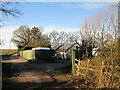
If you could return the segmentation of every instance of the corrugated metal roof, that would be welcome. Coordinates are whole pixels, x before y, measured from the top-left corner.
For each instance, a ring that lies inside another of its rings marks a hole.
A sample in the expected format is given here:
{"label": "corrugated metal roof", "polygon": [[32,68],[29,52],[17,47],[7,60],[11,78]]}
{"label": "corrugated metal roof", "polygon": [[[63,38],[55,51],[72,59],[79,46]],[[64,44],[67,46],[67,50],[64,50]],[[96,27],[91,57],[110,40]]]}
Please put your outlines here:
{"label": "corrugated metal roof", "polygon": [[32,48],[32,50],[50,50],[50,48]]}
{"label": "corrugated metal roof", "polygon": [[76,48],[76,46],[80,47],[80,44],[76,42],[68,44],[64,44],[57,49],[57,51],[64,51],[65,52],[71,49],[72,48]]}

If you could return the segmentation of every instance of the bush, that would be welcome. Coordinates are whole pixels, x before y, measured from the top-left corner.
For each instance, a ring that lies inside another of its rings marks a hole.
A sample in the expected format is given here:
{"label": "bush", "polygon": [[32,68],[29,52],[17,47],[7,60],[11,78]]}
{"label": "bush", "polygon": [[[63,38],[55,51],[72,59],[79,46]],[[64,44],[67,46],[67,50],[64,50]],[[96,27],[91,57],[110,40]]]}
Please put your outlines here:
{"label": "bush", "polygon": [[85,81],[84,85],[85,89],[87,87],[92,88],[90,87],[95,88],[119,88],[120,84],[120,77],[119,79],[120,72],[119,74],[120,68],[119,60],[118,49],[119,51],[118,46],[118,42],[115,42],[113,43],[109,46],[103,49],[101,49],[100,54],[98,57],[95,57],[91,59],[89,60],[91,61],[87,60],[79,61],[76,67],[76,75],[80,76],[80,77],[82,76],[83,77]]}

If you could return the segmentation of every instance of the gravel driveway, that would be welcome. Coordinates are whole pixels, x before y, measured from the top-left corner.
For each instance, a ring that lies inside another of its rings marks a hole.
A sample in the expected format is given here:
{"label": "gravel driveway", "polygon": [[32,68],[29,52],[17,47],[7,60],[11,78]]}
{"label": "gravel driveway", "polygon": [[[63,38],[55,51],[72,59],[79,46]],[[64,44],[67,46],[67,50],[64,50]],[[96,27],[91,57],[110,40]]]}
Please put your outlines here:
{"label": "gravel driveway", "polygon": [[3,60],[2,59],[3,69],[3,74],[7,75],[8,78],[3,78],[3,89],[6,88],[16,88],[29,89],[33,89],[37,88],[41,89],[48,88],[67,88],[67,84],[70,80],[70,78],[65,75],[66,74],[61,73],[61,69],[66,67],[69,63],[68,62],[66,63],[42,63],[38,64],[28,63],[27,60],[23,59],[19,58],[21,57],[15,56],[9,56],[11,57],[7,57],[7,60],[5,56]]}

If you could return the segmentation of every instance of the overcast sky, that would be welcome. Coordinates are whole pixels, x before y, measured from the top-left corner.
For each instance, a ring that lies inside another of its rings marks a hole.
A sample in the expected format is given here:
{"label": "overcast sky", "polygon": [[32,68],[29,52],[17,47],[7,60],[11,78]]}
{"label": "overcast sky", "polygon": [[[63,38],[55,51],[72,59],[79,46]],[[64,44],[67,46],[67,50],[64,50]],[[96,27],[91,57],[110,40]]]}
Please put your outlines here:
{"label": "overcast sky", "polygon": [[14,30],[15,30],[20,27],[18,26],[24,25],[28,25],[29,27],[36,26],[40,26],[44,27],[44,32],[47,33],[54,30],[61,31],[73,32],[74,31],[79,31],[80,25],[83,20],[87,17],[92,15],[98,12],[99,10],[104,9],[106,8],[104,7],[110,3],[106,2],[108,3],[98,2],[100,3],[96,2],[21,2],[18,4],[13,6],[15,7],[19,9],[20,9],[23,14],[24,15],[19,16],[19,18],[14,18],[10,16],[6,18],[4,23],[5,23],[4,27],[0,28],[2,29],[1,32],[2,35],[1,36],[4,41],[4,45],[1,46],[1,48],[16,48],[12,43],[10,44],[11,37],[13,36],[12,34]]}

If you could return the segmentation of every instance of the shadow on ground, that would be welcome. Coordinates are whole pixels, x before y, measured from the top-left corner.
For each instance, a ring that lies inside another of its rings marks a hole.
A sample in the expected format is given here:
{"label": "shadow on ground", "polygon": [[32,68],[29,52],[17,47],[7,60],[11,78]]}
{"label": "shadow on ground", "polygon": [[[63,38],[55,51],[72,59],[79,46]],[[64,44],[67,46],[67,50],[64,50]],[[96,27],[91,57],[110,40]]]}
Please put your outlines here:
{"label": "shadow on ground", "polygon": [[15,82],[3,82],[3,89],[10,88],[16,88],[27,89],[31,89],[32,88],[36,89],[39,88],[37,89],[50,88],[65,88],[64,84],[65,85],[68,81],[60,82],[53,81],[55,82],[37,82],[39,83],[33,82],[32,83],[30,82],[21,83]]}
{"label": "shadow on ground", "polygon": [[[10,88],[16,88],[29,89],[36,88],[34,89],[40,88],[38,89],[51,88],[65,88],[65,84],[69,81],[68,80],[63,80],[65,79],[67,78],[61,73],[59,73],[60,70],[66,67],[66,63],[46,63],[36,64],[25,62],[21,62],[23,63],[2,63],[2,71],[3,75],[2,73],[3,80],[2,85],[3,89]],[[27,76],[26,76],[27,74],[29,78],[30,77],[33,75],[32,79],[30,78],[31,80],[27,82],[27,80],[23,81],[22,80],[24,80],[24,76],[25,74],[25,80]],[[16,56],[14,57],[14,56],[7,57],[9,59],[7,60],[14,59],[18,59],[20,58]],[[50,77],[54,80],[47,80],[47,77]],[[37,76],[38,80],[37,79],[33,79]],[[21,78],[20,82],[19,79],[17,82],[17,79]],[[4,58],[6,61],[6,57]],[[39,76],[40,78],[41,80],[39,80]],[[42,80],[43,77],[44,80]],[[23,75],[23,76],[19,76],[22,75]],[[62,80],[60,79],[64,79]]]}
{"label": "shadow on ground", "polygon": [[0,55],[0,56],[2,59],[3,60],[12,60],[19,59],[19,57],[15,55],[14,56],[8,55]]}

